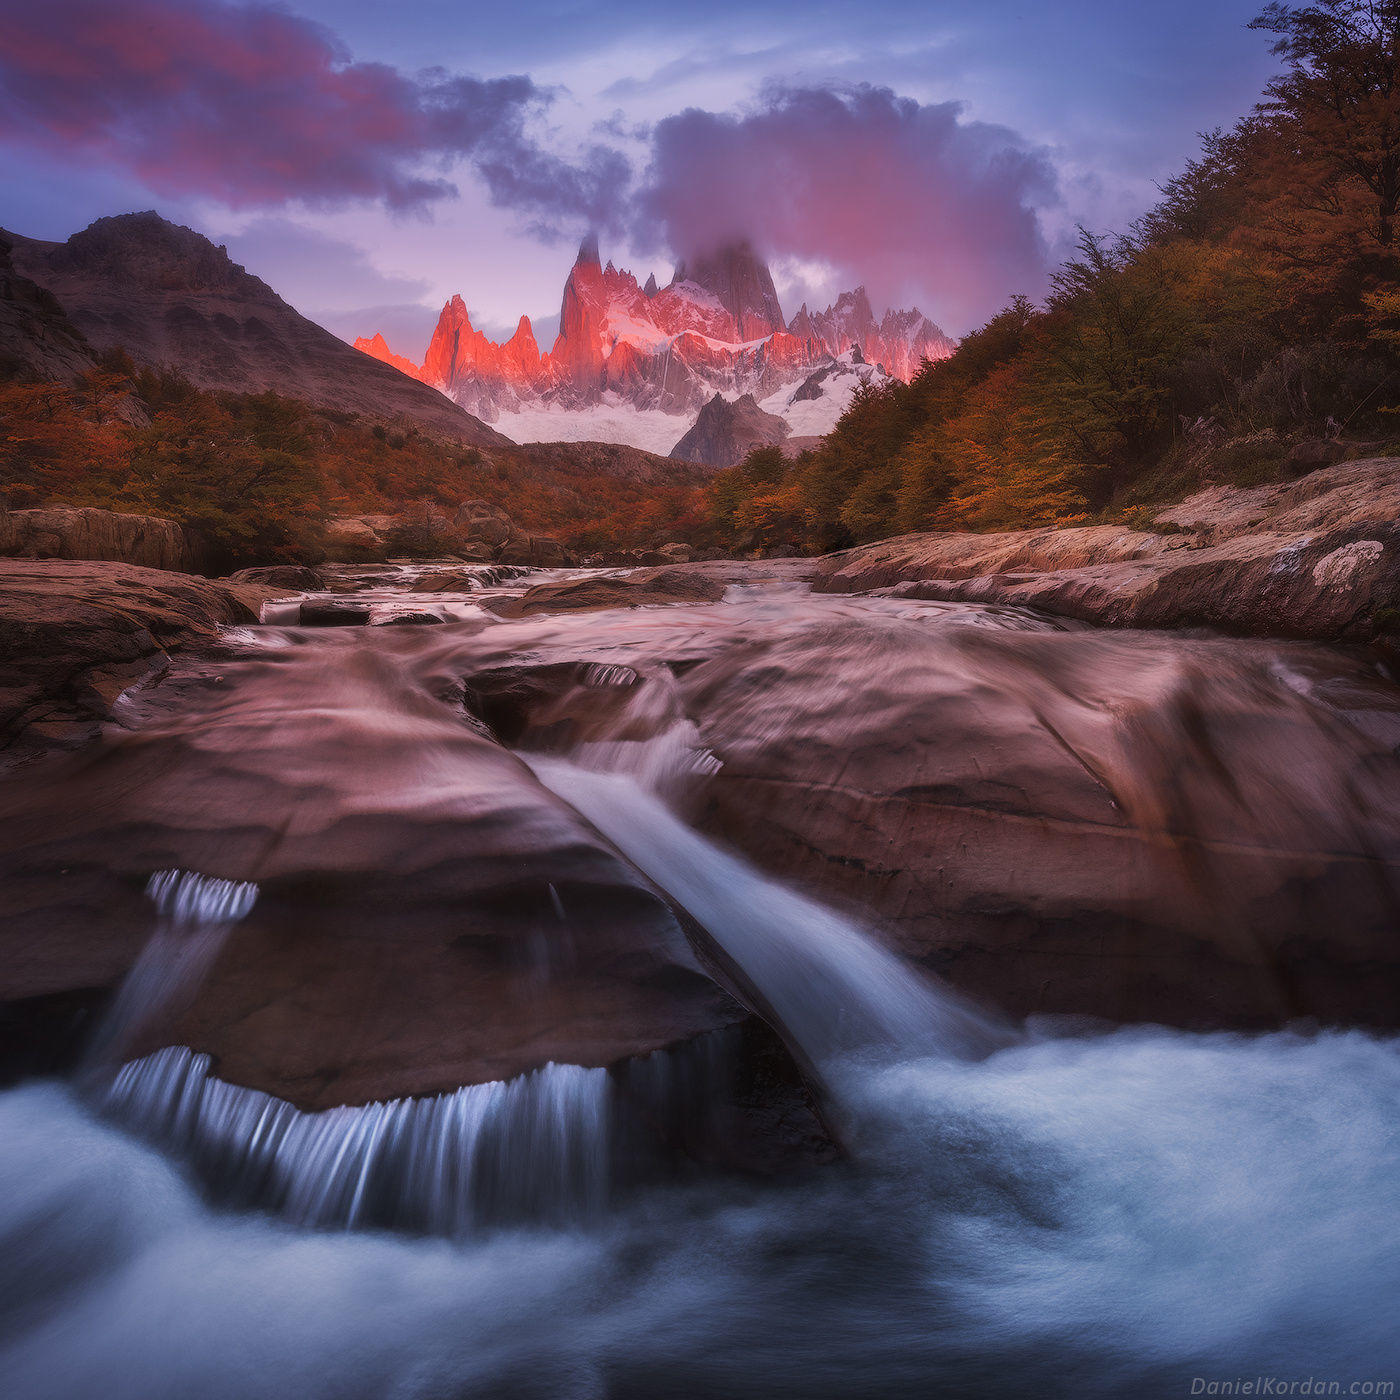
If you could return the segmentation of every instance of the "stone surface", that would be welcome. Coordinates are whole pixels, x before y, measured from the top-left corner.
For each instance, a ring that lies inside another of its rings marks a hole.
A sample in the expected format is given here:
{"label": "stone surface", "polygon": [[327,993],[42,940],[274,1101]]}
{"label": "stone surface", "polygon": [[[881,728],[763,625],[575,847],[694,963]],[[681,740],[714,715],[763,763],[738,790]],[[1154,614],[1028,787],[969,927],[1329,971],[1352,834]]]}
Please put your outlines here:
{"label": "stone surface", "polygon": [[495,558],[499,563],[533,567],[550,568],[566,567],[576,563],[576,555],[558,540],[548,536],[515,533],[496,550]]}
{"label": "stone surface", "polygon": [[356,604],[319,601],[309,601],[301,604],[299,611],[299,623],[304,626],[329,627],[363,626],[368,624],[370,615],[368,606]]}
{"label": "stone surface", "polygon": [[246,568],[229,575],[229,582],[259,584],[271,588],[301,592],[323,589],[327,586],[326,575],[314,568],[297,565],[276,565]]}
{"label": "stone surface", "polygon": [[667,567],[637,570],[625,575],[594,576],[535,585],[518,598],[485,599],[483,605],[502,616],[512,618],[527,616],[537,613],[619,608],[666,604],[713,602],[722,598],[725,585],[700,573]]}
{"label": "stone surface", "polygon": [[179,572],[196,572],[207,563],[210,554],[202,541],[192,530],[170,519],[97,509],[60,506],[0,512],[0,557],[108,561]]}
{"label": "stone surface", "polygon": [[1177,628],[1202,625],[1241,635],[1370,639],[1377,615],[1400,606],[1400,527],[1362,524],[1314,535],[1243,534],[1200,549],[1178,550],[1143,559],[1034,573],[1004,573],[949,581],[929,580],[899,585],[895,592],[904,597],[1032,607],[1101,626]]}
{"label": "stone surface", "polygon": [[922,619],[827,626],[729,648],[684,672],[682,705],[723,767],[706,785],[701,819],[768,869],[875,913],[897,946],[962,987],[1016,1013],[1047,1011],[1203,1025],[1276,1024],[1297,1016],[1392,1025],[1400,1012],[1400,947],[1394,938],[1400,898],[1400,693],[1357,664],[1304,646],[1167,638],[1159,634],[998,630]]}
{"label": "stone surface", "polygon": [[550,1060],[603,1066],[732,1024],[746,1015],[701,969],[680,918],[591,828],[537,782],[526,766],[466,722],[456,696],[437,696],[439,674],[421,629],[383,629],[221,662],[217,672],[186,676],[168,706],[155,694],[134,730],[0,784],[0,821],[13,836],[0,853],[0,1000],[16,1004],[114,984],[152,933],[152,912],[142,890],[151,872],[172,867],[260,883],[258,904],[230,936],[201,991],[149,1028],[150,1044],[182,1043],[212,1054],[219,1075],[311,1108],[441,1090],[520,1073]]}
{"label": "stone surface", "polygon": [[277,594],[258,586],[226,583],[116,563],[0,560],[0,745],[11,743],[30,727],[35,738],[64,735],[87,729],[108,715],[111,702],[127,687],[166,662],[168,654],[181,648],[214,643],[220,624],[257,622],[260,603]]}
{"label": "stone surface", "polygon": [[1366,458],[1311,472],[1298,480],[1250,488],[1214,487],[1160,513],[1156,520],[1211,538],[1255,532],[1287,533],[1334,529],[1343,526],[1368,522],[1393,523],[1400,519],[1400,458]]}
{"label": "stone surface", "polygon": [[1174,532],[1160,534],[1110,526],[1034,530],[983,535],[957,533],[908,535],[863,546],[819,560],[815,587],[822,591],[849,592],[896,586],[902,597],[1028,606],[1103,626],[1210,627],[1242,634],[1370,640],[1382,618],[1400,603],[1400,460],[1369,458],[1318,471],[1297,481],[1256,488],[1211,488],[1160,514],[1157,521]]}

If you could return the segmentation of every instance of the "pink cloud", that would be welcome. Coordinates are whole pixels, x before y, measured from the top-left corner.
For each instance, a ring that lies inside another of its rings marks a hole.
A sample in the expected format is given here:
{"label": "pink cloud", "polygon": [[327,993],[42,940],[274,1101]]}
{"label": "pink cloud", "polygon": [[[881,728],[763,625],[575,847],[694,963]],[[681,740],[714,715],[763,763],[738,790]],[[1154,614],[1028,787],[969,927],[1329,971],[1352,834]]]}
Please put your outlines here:
{"label": "pink cloud", "polygon": [[880,87],[770,89],[753,109],[734,115],[691,109],[659,122],[653,132],[652,162],[639,197],[639,237],[662,241],[682,255],[747,236],[765,253],[829,262],[846,279],[864,279],[877,304],[914,300],[961,331],[984,320],[1015,290],[1034,295],[1043,289],[1047,256],[1035,209],[1055,198],[1055,176],[1047,158],[1006,128],[962,120],[958,103],[924,105]]}
{"label": "pink cloud", "polygon": [[[462,156],[501,163],[549,160],[523,137],[524,119],[549,98],[523,75],[486,80],[433,70],[411,76],[385,64],[354,62],[335,36],[319,25],[265,5],[240,6],[215,0],[45,0],[25,8],[10,7],[0,41],[0,141],[114,163],[160,194],[211,197],[231,207],[276,205],[294,199],[323,204],[353,199],[378,200],[399,210],[456,194],[451,181],[424,169]],[[593,193],[584,188],[578,195],[588,205]]]}

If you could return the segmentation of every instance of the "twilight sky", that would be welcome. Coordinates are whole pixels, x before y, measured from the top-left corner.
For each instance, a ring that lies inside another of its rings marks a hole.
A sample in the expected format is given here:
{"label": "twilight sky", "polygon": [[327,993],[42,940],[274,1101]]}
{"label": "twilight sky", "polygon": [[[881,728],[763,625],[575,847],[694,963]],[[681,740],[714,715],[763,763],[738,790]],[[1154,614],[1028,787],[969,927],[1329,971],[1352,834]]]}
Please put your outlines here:
{"label": "twilight sky", "polygon": [[0,224],[31,236],[62,239],[100,215],[150,207],[207,233],[305,313],[347,337],[382,329],[396,350],[419,358],[442,301],[461,291],[479,328],[506,334],[525,311],[546,345],[556,325],[560,290],[580,234],[596,226],[607,258],[665,282],[674,256],[746,235],[769,257],[787,313],[864,281],[877,307],[916,303],[953,335],[979,324],[1016,291],[1036,295],[1075,226],[1124,228],[1196,146],[1195,133],[1243,115],[1276,65],[1264,36],[1244,29],[1260,0],[1179,0],[1161,7],[1106,0],[851,0],[834,3],[530,0],[484,5],[462,0],[298,0],[278,6],[199,0],[0,0]]}

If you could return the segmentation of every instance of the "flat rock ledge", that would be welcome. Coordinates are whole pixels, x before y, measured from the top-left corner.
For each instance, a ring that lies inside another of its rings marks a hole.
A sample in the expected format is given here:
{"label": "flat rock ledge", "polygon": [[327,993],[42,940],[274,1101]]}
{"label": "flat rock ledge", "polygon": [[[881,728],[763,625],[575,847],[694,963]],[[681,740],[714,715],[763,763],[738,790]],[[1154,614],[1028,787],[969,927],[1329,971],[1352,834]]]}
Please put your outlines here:
{"label": "flat rock ledge", "polygon": [[825,593],[884,589],[915,599],[1023,606],[1107,627],[1211,627],[1233,634],[1366,641],[1393,627],[1400,601],[1400,527],[1395,523],[1400,494],[1400,460],[1374,459],[1346,464],[1283,486],[1243,490],[1215,487],[1158,516],[1163,533],[1105,526],[977,534],[912,534],[853,549],[820,560],[814,588]]}
{"label": "flat rock ledge", "polygon": [[163,664],[170,652],[215,641],[219,625],[257,622],[261,603],[279,594],[261,585],[214,581],[189,575],[116,562],[0,559],[0,748],[10,745],[23,733],[38,741],[85,737],[104,718],[120,692]]}

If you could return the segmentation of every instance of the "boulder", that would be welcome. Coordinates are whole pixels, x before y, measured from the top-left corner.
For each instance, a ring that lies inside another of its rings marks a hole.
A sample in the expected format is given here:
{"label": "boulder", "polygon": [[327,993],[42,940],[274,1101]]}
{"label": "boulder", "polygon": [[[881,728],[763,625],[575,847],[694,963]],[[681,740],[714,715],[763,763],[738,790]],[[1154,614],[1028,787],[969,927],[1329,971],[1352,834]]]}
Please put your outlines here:
{"label": "boulder", "polygon": [[42,559],[87,560],[121,562],[148,568],[185,572],[199,572],[209,561],[209,552],[203,541],[192,531],[173,520],[92,508],[55,507],[0,512],[0,556]]}
{"label": "boulder", "polygon": [[656,552],[660,555],[665,563],[690,563],[695,557],[695,552],[692,547],[686,544],[677,542],[660,546]]}
{"label": "boulder", "polygon": [[109,714],[111,704],[122,691],[168,661],[169,654],[184,648],[215,644],[220,625],[257,622],[261,603],[278,595],[274,590],[107,562],[0,560],[0,745],[10,744],[25,730],[35,739],[85,735]]}
{"label": "boulder", "polygon": [[277,565],[246,568],[229,575],[229,582],[261,584],[271,588],[304,592],[324,589],[327,585],[327,578],[318,569],[296,565]]}
{"label": "boulder", "polygon": [[453,522],[455,530],[467,541],[477,541],[494,548],[503,545],[517,533],[516,529],[509,516],[502,508],[482,500],[472,500],[462,503],[455,514]]}
{"label": "boulder", "polygon": [[1298,443],[1290,449],[1283,463],[1284,474],[1296,478],[1320,469],[1330,467],[1345,460],[1349,452],[1346,445],[1332,439],[1309,439]]}
{"label": "boulder", "polygon": [[486,599],[482,605],[502,616],[512,618],[547,612],[623,608],[649,605],[717,602],[724,596],[724,584],[704,575],[666,568],[638,570],[626,575],[579,578],[535,585],[518,598]]}
{"label": "boulder", "polygon": [[491,544],[482,539],[460,541],[454,545],[453,554],[465,562],[489,563],[495,558],[495,550]]}
{"label": "boulder", "polygon": [[456,695],[439,695],[434,666],[415,672],[420,638],[385,633],[374,647],[309,647],[221,660],[216,684],[185,688],[178,702],[147,716],[141,728],[0,783],[0,822],[11,836],[0,853],[0,1003],[22,1007],[115,984],[151,935],[154,914],[143,890],[152,871],[175,868],[259,883],[258,903],[232,932],[200,989],[172,1007],[127,1054],[162,1044],[183,1044],[212,1055],[221,1078],[278,1095],[306,1109],[448,1090],[557,1063],[610,1065],[734,1025],[747,1015],[704,971],[690,938],[699,934],[519,760],[465,722]]}
{"label": "boulder", "polygon": [[443,618],[431,613],[421,612],[410,612],[397,615],[386,620],[381,626],[402,625],[438,625],[446,622]]}
{"label": "boulder", "polygon": [[1119,632],[974,626],[955,608],[945,615],[822,623],[726,647],[681,674],[680,702],[722,767],[703,787],[701,821],[769,870],[875,915],[895,945],[960,986],[1016,1013],[1055,1012],[1195,1025],[1267,1025],[1299,1017],[1394,1026],[1400,1009],[1400,947],[1393,936],[1400,897],[1400,693],[1358,662],[1311,647]]}
{"label": "boulder", "polygon": [[326,521],[324,545],[326,557],[335,562],[356,563],[383,561],[388,553],[385,534],[363,519],[355,517],[337,517]]}
{"label": "boulder", "polygon": [[561,543],[551,537],[514,534],[496,551],[496,560],[501,563],[549,568],[572,566],[576,562],[576,556]]}
{"label": "boulder", "polygon": [[303,626],[329,627],[336,626],[363,626],[368,624],[370,613],[368,606],[359,604],[317,601],[302,603],[299,610],[299,623]]}

